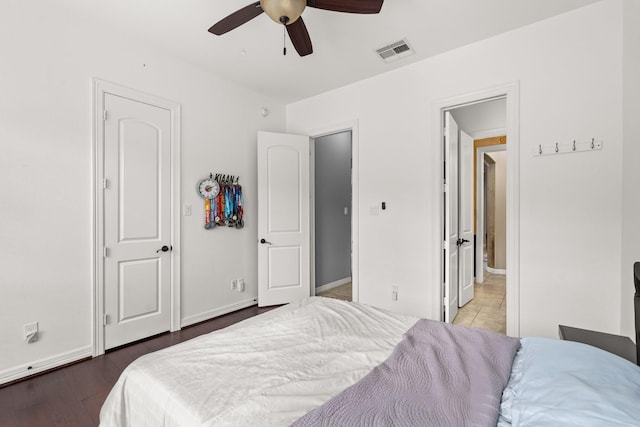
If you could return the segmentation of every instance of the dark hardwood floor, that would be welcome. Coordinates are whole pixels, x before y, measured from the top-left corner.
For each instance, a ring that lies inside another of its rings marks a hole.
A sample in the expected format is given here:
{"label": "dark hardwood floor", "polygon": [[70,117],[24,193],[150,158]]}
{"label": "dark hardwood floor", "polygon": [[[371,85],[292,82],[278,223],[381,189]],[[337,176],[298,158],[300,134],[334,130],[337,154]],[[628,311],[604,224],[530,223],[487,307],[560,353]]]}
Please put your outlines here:
{"label": "dark hardwood floor", "polygon": [[125,367],[137,358],[143,355],[227,326],[269,310],[275,307],[261,308],[254,306],[185,328],[180,331],[164,334],[107,352],[105,355],[81,362],[37,376],[0,388],[0,427],[46,427],[55,426],[84,427],[97,426],[99,422],[99,411],[110,390]]}

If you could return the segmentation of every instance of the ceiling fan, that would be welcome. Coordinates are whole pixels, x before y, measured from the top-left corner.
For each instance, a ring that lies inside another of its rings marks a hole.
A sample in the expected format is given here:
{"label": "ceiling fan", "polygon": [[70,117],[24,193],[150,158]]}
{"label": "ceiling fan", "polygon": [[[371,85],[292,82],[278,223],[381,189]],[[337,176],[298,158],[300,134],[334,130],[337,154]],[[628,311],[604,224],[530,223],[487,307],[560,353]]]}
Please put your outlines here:
{"label": "ceiling fan", "polygon": [[[384,0],[261,0],[242,8],[224,18],[212,26],[208,31],[216,35],[222,35],[234,29],[256,17],[264,12],[275,22],[284,25],[293,45],[300,56],[305,56],[311,54],[313,50],[309,34],[301,16],[306,6],[330,11],[363,14],[376,14],[380,12]],[[286,47],[283,53],[286,54]]]}

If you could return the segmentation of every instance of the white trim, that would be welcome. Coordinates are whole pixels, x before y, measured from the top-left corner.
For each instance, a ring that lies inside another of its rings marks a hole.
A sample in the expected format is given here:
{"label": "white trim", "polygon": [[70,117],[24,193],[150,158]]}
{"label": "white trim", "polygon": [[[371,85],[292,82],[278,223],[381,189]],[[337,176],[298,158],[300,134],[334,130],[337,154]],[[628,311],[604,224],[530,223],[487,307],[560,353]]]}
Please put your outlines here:
{"label": "white trim", "polygon": [[310,296],[316,296],[318,291],[316,288],[316,265],[315,261],[316,253],[315,243],[316,239],[315,232],[315,183],[315,138],[309,136],[309,147],[310,151],[309,156],[309,170],[310,174],[309,187],[310,187],[309,196],[310,205],[309,207],[310,229]]}
{"label": "white trim", "polygon": [[[351,131],[352,135],[352,169],[351,173],[352,185],[351,216],[352,251],[351,256],[352,292],[352,301],[359,302],[359,123],[357,119],[354,120],[310,130],[301,131],[309,136],[313,139],[328,135],[347,131]],[[312,284],[312,292],[316,292],[315,287],[315,274],[314,257],[311,258]],[[314,240],[311,241],[312,254],[314,254]],[[314,193],[311,193],[311,201],[314,201]],[[312,234],[314,228],[312,223]],[[313,220],[313,212],[311,217]]]}
{"label": "white trim", "polygon": [[105,94],[109,93],[138,100],[145,103],[169,110],[171,114],[171,154],[172,158],[171,183],[172,188],[171,201],[171,242],[173,249],[171,253],[171,331],[180,330],[181,304],[180,298],[181,292],[180,268],[181,244],[180,178],[181,174],[181,107],[179,103],[155,96],[99,79],[93,77],[92,82],[93,103],[92,186],[92,268],[93,330],[92,345],[94,357],[104,353],[104,329],[102,320],[104,315],[103,250],[104,245],[103,226],[104,219],[103,192],[103,146],[104,124],[103,115]]}
{"label": "white trim", "polygon": [[498,275],[506,275],[506,269],[495,269],[487,266],[486,268],[487,272]]}
{"label": "white trim", "polygon": [[351,277],[347,277],[347,278],[342,279],[322,285],[316,288],[316,294],[327,291],[334,288],[353,282]]}
{"label": "white trim", "polygon": [[257,305],[257,297],[245,300],[234,303],[198,314],[186,317],[187,318],[182,319],[181,326],[182,328],[205,321],[242,309]]}
{"label": "white trim", "polygon": [[484,280],[483,268],[484,260],[483,248],[485,243],[484,236],[484,203],[485,199],[484,192],[484,157],[479,154],[488,152],[505,151],[507,148],[505,144],[496,144],[498,145],[479,147],[476,150],[477,154],[476,159],[477,163],[476,168],[477,173],[476,178],[477,185],[476,192],[476,252],[475,256],[476,262],[476,270],[475,272],[476,282],[481,284]]}
{"label": "white trim", "polygon": [[431,155],[432,185],[431,189],[433,210],[431,225],[431,249],[435,262],[431,270],[429,311],[431,319],[442,319],[442,304],[443,262],[442,241],[444,223],[443,210],[444,203],[442,190],[443,172],[443,146],[442,142],[443,118],[443,111],[459,106],[505,96],[507,101],[506,116],[507,130],[506,134],[509,142],[507,146],[507,269],[509,273],[506,287],[507,299],[507,335],[519,337],[520,329],[520,308],[519,304],[520,286],[520,261],[519,257],[520,241],[520,211],[519,194],[520,182],[519,87],[518,81],[471,93],[432,101],[430,122],[431,126],[430,146],[436,151]]}
{"label": "white trim", "polygon": [[74,350],[49,357],[1,371],[0,372],[0,384],[7,383],[45,371],[92,356],[92,346],[86,346]]}

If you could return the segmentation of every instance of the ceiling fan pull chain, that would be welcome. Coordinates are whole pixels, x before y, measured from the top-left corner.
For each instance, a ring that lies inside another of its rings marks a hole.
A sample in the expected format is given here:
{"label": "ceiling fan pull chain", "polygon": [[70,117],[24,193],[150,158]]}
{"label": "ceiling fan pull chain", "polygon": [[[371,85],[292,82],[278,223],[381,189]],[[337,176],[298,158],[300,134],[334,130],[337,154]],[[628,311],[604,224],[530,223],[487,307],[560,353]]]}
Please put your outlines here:
{"label": "ceiling fan pull chain", "polygon": [[286,24],[283,24],[283,56],[286,56]]}

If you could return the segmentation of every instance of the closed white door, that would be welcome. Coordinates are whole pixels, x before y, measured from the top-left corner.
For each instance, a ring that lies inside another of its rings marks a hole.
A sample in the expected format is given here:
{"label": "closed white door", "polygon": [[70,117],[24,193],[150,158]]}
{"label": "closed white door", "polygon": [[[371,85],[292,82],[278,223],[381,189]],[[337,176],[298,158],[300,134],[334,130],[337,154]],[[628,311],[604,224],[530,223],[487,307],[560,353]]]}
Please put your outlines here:
{"label": "closed white door", "polygon": [[105,324],[104,328],[105,350],[169,330],[171,319],[170,287],[171,263],[171,114],[169,110],[120,96],[105,93],[104,104],[106,116],[104,124],[104,171],[105,175],[104,206],[104,302]]}
{"label": "closed white door", "polygon": [[459,260],[459,270],[458,274],[459,282],[459,307],[463,306],[473,299],[474,295],[474,279],[473,264],[474,260],[473,227],[473,222],[474,218],[473,211],[473,155],[474,145],[473,138],[460,129],[459,146],[459,226],[458,232],[459,236],[458,254]]}
{"label": "closed white door", "polygon": [[288,303],[298,299],[310,296],[310,241],[309,178],[310,144],[308,136],[294,135],[265,132],[258,132],[258,306],[265,306]]}
{"label": "closed white door", "polygon": [[458,157],[459,137],[458,126],[450,113],[446,111],[445,116],[444,143],[445,155],[445,178],[446,186],[445,197],[445,210],[444,275],[444,290],[445,322],[453,322],[457,314],[458,308],[458,276],[459,272],[458,259],[459,255],[458,246]]}

